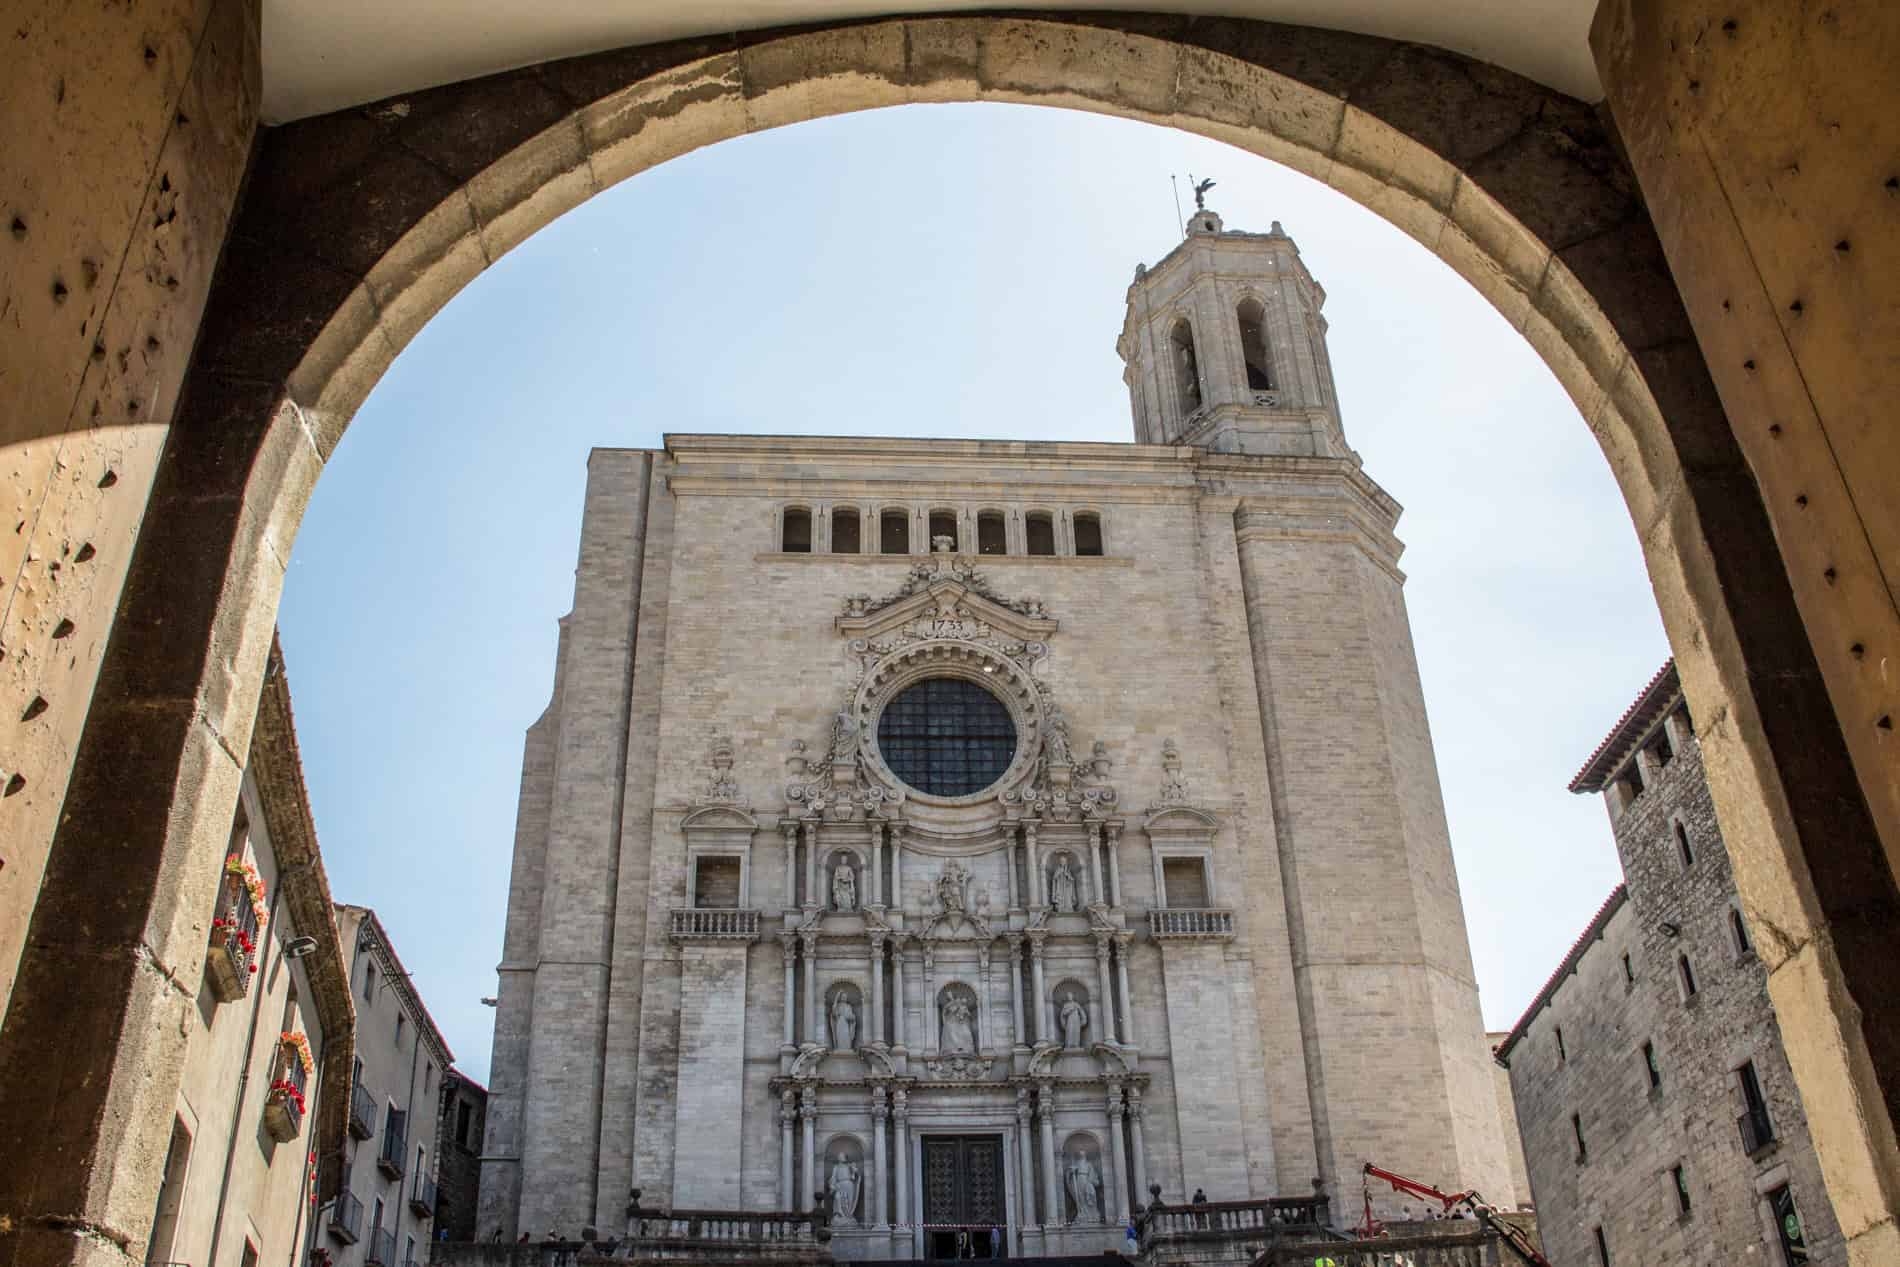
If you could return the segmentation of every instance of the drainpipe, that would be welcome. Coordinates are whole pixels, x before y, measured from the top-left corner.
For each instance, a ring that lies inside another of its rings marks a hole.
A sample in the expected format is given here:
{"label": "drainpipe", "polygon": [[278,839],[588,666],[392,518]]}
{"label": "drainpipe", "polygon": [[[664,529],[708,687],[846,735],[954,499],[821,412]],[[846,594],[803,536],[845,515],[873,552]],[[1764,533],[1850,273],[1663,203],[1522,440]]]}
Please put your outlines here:
{"label": "drainpipe", "polygon": [[[244,1051],[245,1057],[235,1093],[229,1135],[222,1173],[211,1241],[204,1267],[215,1267],[220,1243],[240,1124],[254,1060],[255,1036],[269,977],[269,951],[276,940],[273,930],[277,925],[277,913],[284,887],[285,872],[278,872],[264,930],[260,930],[258,973],[259,981],[255,990]],[[281,950],[276,960],[283,962]]]}

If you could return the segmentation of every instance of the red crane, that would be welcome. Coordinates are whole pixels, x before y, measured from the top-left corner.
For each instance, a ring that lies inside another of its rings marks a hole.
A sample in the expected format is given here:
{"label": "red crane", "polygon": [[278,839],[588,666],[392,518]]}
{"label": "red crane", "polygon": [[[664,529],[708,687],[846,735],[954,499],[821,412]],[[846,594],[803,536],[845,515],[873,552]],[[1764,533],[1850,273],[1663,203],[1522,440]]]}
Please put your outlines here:
{"label": "red crane", "polygon": [[[1495,1211],[1475,1190],[1448,1194],[1431,1186],[1383,1169],[1369,1162],[1364,1165],[1364,1176],[1385,1181],[1395,1190],[1439,1202],[1444,1213],[1449,1214],[1459,1207],[1466,1208],[1488,1229],[1495,1233],[1526,1263],[1534,1267],[1552,1267],[1519,1228],[1495,1217]],[[1353,1231],[1363,1239],[1372,1239],[1384,1234],[1384,1229],[1373,1213],[1369,1183],[1364,1183],[1364,1223]]]}

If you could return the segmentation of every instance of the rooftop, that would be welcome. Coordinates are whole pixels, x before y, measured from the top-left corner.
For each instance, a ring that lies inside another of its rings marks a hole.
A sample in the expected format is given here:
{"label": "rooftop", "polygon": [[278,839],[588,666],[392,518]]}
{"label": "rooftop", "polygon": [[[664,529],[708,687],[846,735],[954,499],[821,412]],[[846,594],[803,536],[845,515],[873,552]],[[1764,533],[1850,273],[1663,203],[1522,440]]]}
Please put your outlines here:
{"label": "rooftop", "polygon": [[1585,953],[1602,935],[1610,920],[1625,903],[1628,896],[1626,884],[1618,883],[1514,1026],[1493,1049],[1493,1054],[1498,1063],[1507,1067],[1510,1052],[1527,1031],[1536,1016],[1550,1001],[1565,978],[1575,971]]}
{"label": "rooftop", "polygon": [[1681,686],[1672,657],[1667,660],[1625,712],[1612,730],[1598,746],[1567,787],[1573,793],[1599,792],[1607,785],[1656,722],[1681,695]]}

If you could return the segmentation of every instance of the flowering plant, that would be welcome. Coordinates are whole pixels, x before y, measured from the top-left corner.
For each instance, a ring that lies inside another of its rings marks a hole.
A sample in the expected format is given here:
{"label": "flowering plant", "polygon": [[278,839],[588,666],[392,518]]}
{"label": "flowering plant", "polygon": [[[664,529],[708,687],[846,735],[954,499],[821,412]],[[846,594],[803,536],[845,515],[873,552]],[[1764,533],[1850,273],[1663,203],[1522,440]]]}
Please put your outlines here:
{"label": "flowering plant", "polygon": [[234,877],[243,889],[250,902],[257,929],[261,933],[268,921],[268,910],[265,887],[253,862],[234,854],[227,860],[226,873]]}
{"label": "flowering plant", "polygon": [[290,1032],[281,1033],[281,1041],[285,1048],[294,1052],[304,1073],[308,1075],[314,1071],[314,1061],[306,1036],[302,1031]]}
{"label": "flowering plant", "polygon": [[278,1079],[271,1084],[270,1091],[271,1098],[292,1103],[300,1114],[305,1112],[305,1098],[303,1092],[287,1079]]}

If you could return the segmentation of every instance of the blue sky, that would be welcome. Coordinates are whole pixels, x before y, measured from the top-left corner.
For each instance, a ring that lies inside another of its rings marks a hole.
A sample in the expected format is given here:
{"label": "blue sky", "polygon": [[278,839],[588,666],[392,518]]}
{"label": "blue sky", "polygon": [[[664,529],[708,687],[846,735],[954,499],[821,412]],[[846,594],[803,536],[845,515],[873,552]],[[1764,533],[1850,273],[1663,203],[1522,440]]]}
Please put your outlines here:
{"label": "blue sky", "polygon": [[1233,229],[1283,224],[1323,287],[1345,430],[1369,473],[1402,503],[1408,599],[1488,1026],[1509,1026],[1619,877],[1601,802],[1565,792],[1567,781],[1668,654],[1632,527],[1600,450],[1560,387],[1524,341],[1448,267],[1378,217],[1303,176],[1215,142],[1126,121],[1024,106],[917,106],[820,121],[726,142],[638,176],[563,217],[493,266],[421,331],[364,405],[319,485],[294,550],[280,621],[313,807],[336,898],[375,906],[465,1071],[487,1080],[492,1014],[478,999],[495,992],[523,733],[549,701],[557,618],[569,608],[587,450],[594,446],[656,446],[667,431],[1131,440],[1127,399],[1113,347],[1135,263],[1159,259],[1180,236],[1169,174],[1214,176],[1209,202]]}

